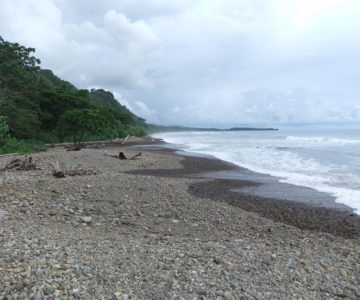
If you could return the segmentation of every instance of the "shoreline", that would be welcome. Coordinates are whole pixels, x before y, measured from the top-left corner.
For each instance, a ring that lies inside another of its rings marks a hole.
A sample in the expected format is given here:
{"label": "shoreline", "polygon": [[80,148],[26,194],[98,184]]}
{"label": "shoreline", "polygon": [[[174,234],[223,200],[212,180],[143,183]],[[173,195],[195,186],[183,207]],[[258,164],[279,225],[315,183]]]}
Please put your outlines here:
{"label": "shoreline", "polygon": [[[354,213],[350,207],[335,202],[335,198],[329,196],[325,193],[321,193],[309,188],[277,182],[274,177],[254,172],[226,161],[221,160],[215,157],[209,157],[201,155],[182,155],[177,149],[160,145],[158,150],[155,143],[155,148],[144,145],[140,148],[152,151],[159,151],[168,155],[177,155],[182,157],[181,164],[183,169],[152,169],[131,171],[127,173],[151,176],[182,178],[201,178],[210,179],[211,182],[193,184],[189,186],[188,192],[194,196],[211,199],[220,202],[225,202],[251,212],[255,212],[264,217],[298,227],[302,229],[321,231],[349,238],[355,238],[360,239],[360,216]],[[264,183],[264,175],[271,183],[271,189],[283,191],[285,195],[281,198],[259,196],[256,190],[268,187],[270,183]],[[311,197],[310,199],[292,200],[287,200],[287,195],[297,188],[296,193],[306,199],[306,195]],[[319,194],[317,200],[320,206],[316,206],[313,199],[315,194]],[[244,193],[243,190],[250,190],[252,193]]]}
{"label": "shoreline", "polygon": [[[232,197],[239,197],[239,193],[229,194],[228,189],[234,182],[226,180],[192,176],[187,174],[198,174],[200,170],[224,170],[224,161],[196,158],[184,158],[167,149],[151,146],[134,146],[147,143],[147,138],[130,145],[121,145],[117,142],[69,152],[62,148],[52,148],[45,152],[32,154],[33,161],[39,169],[27,171],[7,171],[2,173],[0,184],[0,299],[203,299],[320,299],[359,298],[360,240],[339,229],[335,235],[323,231],[303,229],[261,214],[229,203]],[[53,177],[54,166],[63,170],[83,169],[96,171],[94,175]],[[136,159],[121,160],[116,157],[121,150],[129,158],[142,151]],[[4,167],[13,157],[0,157],[0,168]],[[234,166],[227,164],[230,172]],[[255,205],[265,204],[263,200]]]}

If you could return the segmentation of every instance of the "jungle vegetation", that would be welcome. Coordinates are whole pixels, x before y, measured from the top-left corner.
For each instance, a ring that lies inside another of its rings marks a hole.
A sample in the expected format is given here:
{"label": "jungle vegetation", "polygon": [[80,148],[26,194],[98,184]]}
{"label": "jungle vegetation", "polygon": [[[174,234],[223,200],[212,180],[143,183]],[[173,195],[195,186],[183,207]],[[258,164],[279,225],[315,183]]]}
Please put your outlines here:
{"label": "jungle vegetation", "polygon": [[134,135],[145,135],[146,125],[145,120],[135,115],[116,100],[111,92],[100,89],[85,90],[76,88],[73,84],[58,77],[51,71],[40,67],[40,59],[34,56],[35,49],[26,47],[19,44],[6,41],[0,35],[0,153],[17,152],[23,153],[45,149],[45,143],[52,143],[70,141],[78,143],[83,141],[109,139],[126,136],[130,133]]}

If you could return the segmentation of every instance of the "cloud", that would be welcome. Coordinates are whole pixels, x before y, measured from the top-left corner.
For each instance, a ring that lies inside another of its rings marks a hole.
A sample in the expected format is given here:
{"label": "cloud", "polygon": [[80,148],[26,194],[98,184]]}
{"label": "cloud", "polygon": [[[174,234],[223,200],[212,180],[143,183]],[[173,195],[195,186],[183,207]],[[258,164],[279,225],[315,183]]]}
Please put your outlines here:
{"label": "cloud", "polygon": [[156,113],[154,109],[150,109],[144,102],[140,101],[135,101],[135,106],[134,110],[136,114],[146,119],[152,119],[156,118]]}
{"label": "cloud", "polygon": [[99,86],[122,95],[121,102],[150,121],[171,124],[218,124],[226,122],[234,124],[257,123],[277,124],[321,122],[360,122],[360,114],[357,108],[360,91],[358,83],[360,76],[360,39],[358,35],[360,2],[353,0],[194,0],[174,1],[160,0],[110,0],[98,1],[76,0],[21,0],[0,2],[0,24],[4,38],[34,46],[45,67],[51,68],[57,74],[81,87]]}
{"label": "cloud", "polygon": [[129,109],[134,113],[139,116],[146,119],[153,119],[158,120],[157,112],[153,109],[150,109],[144,102],[140,101],[136,101],[132,104],[125,98],[122,95],[115,92],[114,95],[118,102],[123,105],[127,107]]}
{"label": "cloud", "polygon": [[7,27],[5,38],[23,41],[27,44],[36,47],[37,55],[41,57],[44,67],[52,68],[58,74],[66,79],[76,83],[81,87],[87,87],[93,85],[99,85],[109,88],[113,87],[128,88],[146,87],[151,85],[151,78],[146,77],[147,64],[158,43],[158,39],[149,26],[143,21],[131,22],[125,15],[114,10],[110,10],[105,13],[102,24],[99,26],[88,20],[80,23],[65,23],[61,11],[52,1],[40,0],[1,3],[0,22]]}

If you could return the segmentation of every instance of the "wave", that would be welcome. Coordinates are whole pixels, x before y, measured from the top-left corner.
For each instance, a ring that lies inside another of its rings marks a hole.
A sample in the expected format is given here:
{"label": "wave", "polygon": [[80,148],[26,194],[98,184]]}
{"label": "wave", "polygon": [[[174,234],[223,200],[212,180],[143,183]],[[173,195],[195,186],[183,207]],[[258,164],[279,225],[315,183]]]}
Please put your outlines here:
{"label": "wave", "polygon": [[[245,135],[241,133],[225,133],[216,137],[203,132],[199,135],[192,135],[181,133],[168,133],[157,135],[166,141],[178,145],[181,150],[210,155],[260,173],[275,176],[279,181],[307,187],[333,195],[338,203],[342,203],[355,209],[357,214],[360,214],[360,151],[356,145],[360,144],[360,136],[332,137],[326,137],[321,134],[314,136],[275,135],[272,133],[265,136],[253,135]],[[331,147],[337,147],[334,149],[327,149]],[[327,147],[326,149],[319,147]]]}
{"label": "wave", "polygon": [[328,144],[337,145],[356,144],[360,144],[360,139],[344,139],[340,138],[320,137],[322,136],[314,137],[307,137],[291,136],[287,136],[286,139],[288,141],[299,142],[317,144],[315,143],[330,145]]}

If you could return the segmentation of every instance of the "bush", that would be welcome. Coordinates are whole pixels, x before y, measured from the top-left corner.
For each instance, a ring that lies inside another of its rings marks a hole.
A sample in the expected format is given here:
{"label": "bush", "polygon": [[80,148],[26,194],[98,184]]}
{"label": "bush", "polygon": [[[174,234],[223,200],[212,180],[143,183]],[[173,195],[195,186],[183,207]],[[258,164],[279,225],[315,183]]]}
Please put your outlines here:
{"label": "bush", "polygon": [[139,126],[132,126],[129,131],[129,135],[138,137],[145,136],[146,134],[145,130]]}
{"label": "bush", "polygon": [[2,145],[6,144],[10,137],[9,132],[9,128],[4,118],[5,117],[0,117],[0,146],[4,146]]}
{"label": "bush", "polygon": [[102,115],[100,111],[92,109],[76,109],[74,110],[66,111],[60,118],[56,128],[57,134],[61,140],[65,139],[67,137],[72,137],[74,145],[79,144],[83,141],[86,136],[101,136],[107,133],[107,132],[110,127],[109,121]]}
{"label": "bush", "polygon": [[54,144],[60,141],[58,137],[57,136],[55,131],[45,132],[47,131],[41,131],[37,136],[37,140],[39,140],[45,143],[52,144]]}
{"label": "bush", "polygon": [[5,144],[1,147],[0,148],[0,153],[2,154],[15,153],[20,153],[24,154],[28,153],[39,152],[47,150],[49,148],[43,143],[38,141],[30,140],[24,141],[26,140],[18,140],[14,138],[9,138]]}

